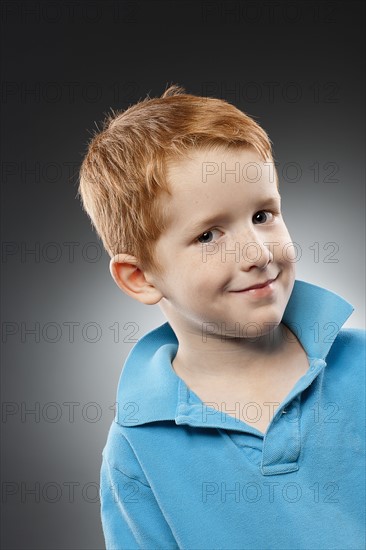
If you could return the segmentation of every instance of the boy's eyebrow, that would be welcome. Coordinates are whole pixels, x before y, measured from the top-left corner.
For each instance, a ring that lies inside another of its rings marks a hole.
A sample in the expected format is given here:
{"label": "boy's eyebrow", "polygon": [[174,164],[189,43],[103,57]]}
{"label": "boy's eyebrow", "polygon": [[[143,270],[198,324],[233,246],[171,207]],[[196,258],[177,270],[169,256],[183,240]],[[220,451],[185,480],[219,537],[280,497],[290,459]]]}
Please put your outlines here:
{"label": "boy's eyebrow", "polygon": [[[189,233],[193,232],[194,233],[211,225],[217,223],[223,222],[227,220],[228,216],[222,213],[220,214],[211,216],[205,219],[195,221],[186,228]],[[281,196],[279,195],[261,198],[257,203],[267,207],[280,207],[281,201]]]}

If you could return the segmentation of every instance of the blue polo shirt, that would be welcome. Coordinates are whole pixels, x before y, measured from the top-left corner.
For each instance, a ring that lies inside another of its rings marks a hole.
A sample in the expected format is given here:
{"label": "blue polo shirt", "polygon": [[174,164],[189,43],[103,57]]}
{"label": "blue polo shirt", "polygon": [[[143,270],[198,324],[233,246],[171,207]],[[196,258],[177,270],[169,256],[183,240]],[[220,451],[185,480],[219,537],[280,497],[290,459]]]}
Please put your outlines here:
{"label": "blue polo shirt", "polygon": [[219,409],[209,407],[177,376],[171,364],[178,350],[178,341],[168,322],[143,336],[129,353],[122,371],[118,388],[116,413],[103,451],[100,492],[102,525],[107,549],[231,549],[284,549],[359,550],[365,548],[365,329],[341,328],[354,309],[344,298],[326,289],[297,279],[282,320],[299,339],[308,357],[309,367],[278,407],[265,433]]}

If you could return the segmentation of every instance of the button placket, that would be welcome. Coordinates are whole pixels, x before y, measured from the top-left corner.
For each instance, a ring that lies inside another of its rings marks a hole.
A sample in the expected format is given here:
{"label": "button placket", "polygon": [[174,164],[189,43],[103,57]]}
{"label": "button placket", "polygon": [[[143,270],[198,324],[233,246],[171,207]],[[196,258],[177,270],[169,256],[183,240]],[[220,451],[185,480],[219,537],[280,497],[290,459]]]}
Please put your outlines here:
{"label": "button placket", "polygon": [[300,434],[300,398],[298,395],[293,401],[284,408],[282,412],[274,421],[270,426],[264,438],[262,458],[261,469],[263,475],[272,475],[291,472],[298,470],[297,460],[299,456],[301,447]]}

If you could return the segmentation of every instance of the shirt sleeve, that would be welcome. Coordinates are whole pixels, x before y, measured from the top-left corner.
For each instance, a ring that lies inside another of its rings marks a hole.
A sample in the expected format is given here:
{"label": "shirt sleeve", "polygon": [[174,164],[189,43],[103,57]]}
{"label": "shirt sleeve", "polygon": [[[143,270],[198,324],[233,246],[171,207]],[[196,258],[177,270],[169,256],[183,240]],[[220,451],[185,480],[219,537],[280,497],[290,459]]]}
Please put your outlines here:
{"label": "shirt sleeve", "polygon": [[175,550],[179,548],[166,522],[150,487],[138,480],[128,476],[118,469],[111,465],[107,458],[103,456],[100,481],[101,517],[104,536],[107,550],[138,550],[143,549],[150,550],[154,549]]}

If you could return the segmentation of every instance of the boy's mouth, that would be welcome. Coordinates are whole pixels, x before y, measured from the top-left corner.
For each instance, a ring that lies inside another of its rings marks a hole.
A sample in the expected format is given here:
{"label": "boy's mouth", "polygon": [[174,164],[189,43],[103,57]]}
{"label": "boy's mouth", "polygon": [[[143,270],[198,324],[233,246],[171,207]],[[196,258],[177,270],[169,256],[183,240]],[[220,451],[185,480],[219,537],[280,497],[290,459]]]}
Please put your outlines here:
{"label": "boy's mouth", "polygon": [[258,289],[267,287],[269,285],[278,278],[278,274],[275,278],[269,279],[262,283],[258,283],[254,285],[247,287],[243,289],[236,290],[230,291],[233,292],[241,292]]}

